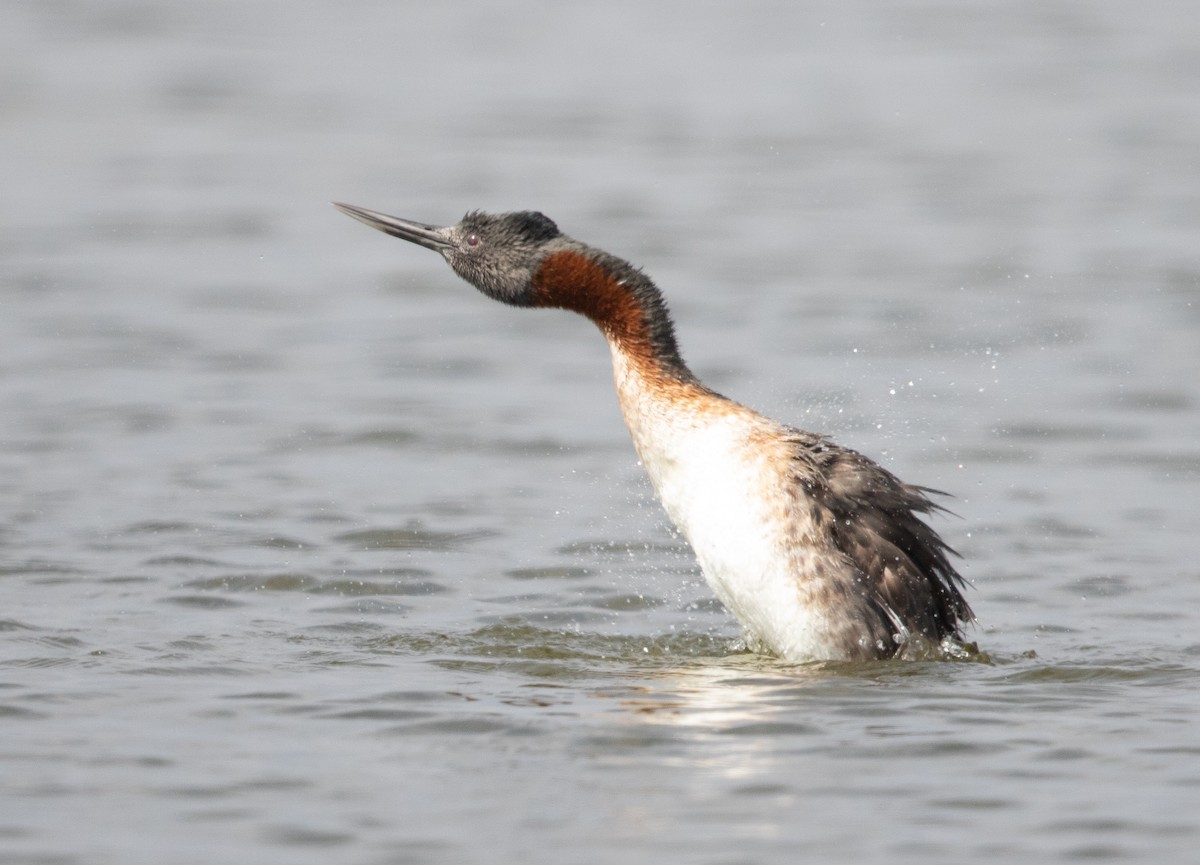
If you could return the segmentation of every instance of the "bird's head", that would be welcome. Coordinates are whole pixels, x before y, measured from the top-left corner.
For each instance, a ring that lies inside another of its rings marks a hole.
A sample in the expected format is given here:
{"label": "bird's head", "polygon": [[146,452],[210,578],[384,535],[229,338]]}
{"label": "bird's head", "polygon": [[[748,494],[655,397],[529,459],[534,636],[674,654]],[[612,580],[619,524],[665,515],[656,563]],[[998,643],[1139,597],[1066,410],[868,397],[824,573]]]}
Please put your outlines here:
{"label": "bird's head", "polygon": [[479,211],[469,212],[457,225],[435,226],[391,216],[350,205],[334,203],[339,210],[373,228],[440,253],[459,276],[493,299],[515,306],[533,305],[533,278],[545,257],[553,250],[556,240],[563,237],[553,221],[539,212],[523,211],[492,215]]}

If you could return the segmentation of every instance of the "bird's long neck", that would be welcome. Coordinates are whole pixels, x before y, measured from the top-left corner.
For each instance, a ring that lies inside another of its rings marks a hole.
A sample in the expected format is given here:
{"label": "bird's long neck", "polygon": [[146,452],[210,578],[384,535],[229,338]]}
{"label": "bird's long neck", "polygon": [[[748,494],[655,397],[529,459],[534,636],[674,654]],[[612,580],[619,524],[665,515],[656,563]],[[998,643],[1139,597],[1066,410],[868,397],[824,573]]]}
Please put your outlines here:
{"label": "bird's long neck", "polygon": [[555,251],[546,256],[533,277],[533,305],[568,309],[586,316],[600,328],[614,349],[648,376],[677,384],[697,385],[697,381],[680,356],[671,319],[660,291],[646,275],[628,263],[599,250],[583,247]]}

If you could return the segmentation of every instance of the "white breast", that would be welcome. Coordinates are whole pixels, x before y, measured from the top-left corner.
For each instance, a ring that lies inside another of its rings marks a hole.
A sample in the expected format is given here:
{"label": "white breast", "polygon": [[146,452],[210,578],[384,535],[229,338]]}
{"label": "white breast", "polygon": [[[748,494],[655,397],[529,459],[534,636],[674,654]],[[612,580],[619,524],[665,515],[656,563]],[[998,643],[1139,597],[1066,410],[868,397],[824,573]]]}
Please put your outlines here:
{"label": "white breast", "polygon": [[613,347],[614,369],[619,400],[636,449],[669,517],[692,545],[709,586],[742,625],[751,646],[793,661],[838,657],[843,650],[830,642],[823,612],[812,604],[813,589],[804,574],[814,572],[811,559],[820,553],[813,526],[807,524],[807,509],[795,503],[799,491],[790,471],[791,459],[783,428],[745,407],[709,393],[697,385],[656,377]]}

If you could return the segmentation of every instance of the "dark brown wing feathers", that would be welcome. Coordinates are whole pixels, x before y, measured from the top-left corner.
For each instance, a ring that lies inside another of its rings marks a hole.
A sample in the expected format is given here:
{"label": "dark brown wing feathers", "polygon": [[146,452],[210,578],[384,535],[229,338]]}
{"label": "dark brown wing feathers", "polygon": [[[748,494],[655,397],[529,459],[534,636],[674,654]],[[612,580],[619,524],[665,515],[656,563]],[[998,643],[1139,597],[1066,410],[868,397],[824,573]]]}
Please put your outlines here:
{"label": "dark brown wing feathers", "polygon": [[909,632],[936,642],[959,635],[959,624],[974,617],[960,590],[966,584],[949,559],[955,553],[921,517],[943,509],[928,497],[938,491],[903,483],[891,473],[859,453],[841,447],[820,436],[797,430],[789,437],[796,447],[798,478],[825,514],[834,545],[858,569],[865,597],[894,631],[899,623]]}

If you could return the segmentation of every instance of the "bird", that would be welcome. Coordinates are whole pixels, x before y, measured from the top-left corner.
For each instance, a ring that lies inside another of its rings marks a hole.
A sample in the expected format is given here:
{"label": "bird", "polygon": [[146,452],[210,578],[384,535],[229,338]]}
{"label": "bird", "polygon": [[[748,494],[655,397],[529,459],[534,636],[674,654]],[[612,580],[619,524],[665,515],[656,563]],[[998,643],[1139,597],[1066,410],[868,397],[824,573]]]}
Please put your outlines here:
{"label": "bird", "polygon": [[690,544],[710,589],[742,627],[745,648],[790,663],[878,660],[910,656],[914,647],[956,657],[963,648],[962,626],[975,620],[962,591],[967,584],[950,559],[957,555],[925,518],[945,509],[933,500],[941,491],[906,483],[871,459],[822,435],[775,421],[705,386],[683,361],[664,296],[649,276],[627,261],[562,233],[552,219],[535,210],[492,214],[474,209],[454,225],[430,225],[336,202],[336,209],[375,229],[439,253],[458,276],[490,298],[513,307],[563,309],[584,315],[600,329],[610,348],[617,398],[637,454],[670,520]]}

